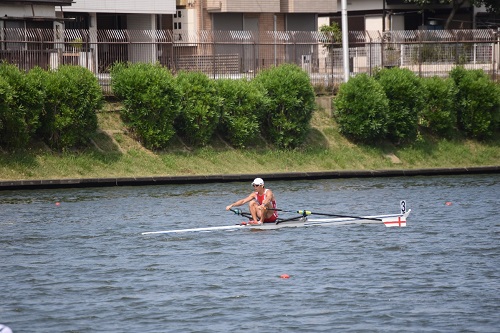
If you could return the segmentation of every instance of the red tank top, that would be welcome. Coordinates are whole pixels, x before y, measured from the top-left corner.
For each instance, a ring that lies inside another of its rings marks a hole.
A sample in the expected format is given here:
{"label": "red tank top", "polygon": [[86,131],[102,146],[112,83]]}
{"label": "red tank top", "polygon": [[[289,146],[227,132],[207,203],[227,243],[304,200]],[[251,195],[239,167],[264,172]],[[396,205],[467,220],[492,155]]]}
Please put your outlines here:
{"label": "red tank top", "polygon": [[[262,203],[266,198],[266,193],[268,190],[269,189],[265,189],[264,193],[261,195],[258,194],[258,192],[255,192],[255,198],[260,205],[262,204]],[[271,201],[272,208],[276,209],[277,208],[276,201],[274,200]],[[278,218],[278,211],[276,210],[274,210],[273,215],[274,218]]]}

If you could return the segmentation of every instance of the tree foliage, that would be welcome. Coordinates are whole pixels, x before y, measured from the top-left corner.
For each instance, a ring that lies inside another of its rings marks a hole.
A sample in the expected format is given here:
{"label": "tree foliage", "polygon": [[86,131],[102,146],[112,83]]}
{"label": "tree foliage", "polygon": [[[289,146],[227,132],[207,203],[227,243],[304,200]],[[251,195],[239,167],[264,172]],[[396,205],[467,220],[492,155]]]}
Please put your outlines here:
{"label": "tree foliage", "polygon": [[421,126],[425,127],[427,130],[441,137],[451,137],[455,132],[457,125],[457,119],[456,104],[455,100],[457,92],[456,86],[454,82],[451,78],[446,78],[432,77],[430,78],[423,78],[422,83],[425,90],[426,101],[421,114]]}
{"label": "tree foliage", "polygon": [[329,25],[322,25],[319,29],[319,31],[323,33],[325,38],[324,38],[323,42],[325,47],[330,51],[335,47],[335,44],[339,45],[342,41],[342,32],[340,27],[338,23],[334,22]]}
{"label": "tree foliage", "polygon": [[218,126],[221,112],[222,98],[217,94],[216,83],[201,72],[180,72],[177,76],[176,81],[181,93],[181,101],[180,99],[181,110],[180,114],[175,123],[176,128],[179,134],[191,144],[201,146],[208,144]]}
{"label": "tree foliage", "polygon": [[[486,10],[490,12],[500,13],[500,0],[437,0],[441,4],[450,4],[452,7],[449,15],[445,24],[444,28],[447,29],[452,21],[456,13],[464,4],[469,3],[474,6],[478,7],[485,6]],[[411,3],[415,3],[419,5],[424,8],[429,5],[435,4],[436,0],[405,0],[406,2]]]}
{"label": "tree foliage", "polygon": [[256,84],[252,81],[244,79],[237,80],[229,79],[221,79],[217,81],[217,87],[218,93],[222,99],[222,105],[221,120],[219,126],[219,131],[233,146],[242,148],[251,143],[254,138],[259,134],[260,130],[259,116],[256,111],[260,109],[263,102],[265,92]]}
{"label": "tree foliage", "polygon": [[410,142],[414,140],[417,135],[419,114],[424,104],[424,97],[425,93],[419,78],[414,73],[407,69],[403,69],[396,67],[389,69],[383,69],[376,73],[375,77],[379,82],[383,88],[386,95],[389,100],[388,117],[388,138],[391,142],[396,143]]}
{"label": "tree foliage", "polygon": [[349,81],[341,85],[338,93],[333,102],[335,111],[334,115],[338,123],[340,132],[347,137],[360,142],[369,143],[373,143],[384,139],[387,132],[388,118],[387,112],[388,108],[388,100],[382,87],[374,78],[363,73],[351,78]]}
{"label": "tree foliage", "polygon": [[141,63],[129,64],[118,63],[113,66],[111,73],[112,77],[112,88],[116,96],[122,99],[125,107],[122,113],[123,119],[138,136],[144,146],[150,149],[158,149],[165,148],[169,140],[175,135],[174,122],[180,111],[180,92],[177,87],[173,75],[166,69],[158,65]]}
{"label": "tree foliage", "polygon": [[262,113],[263,135],[279,148],[292,149],[297,147],[305,141],[310,128],[310,122],[313,112],[316,108],[314,91],[309,78],[308,74],[295,64],[284,64],[283,65],[265,70],[259,73],[255,79],[266,91],[266,97],[267,101]]}
{"label": "tree foliage", "polygon": [[[34,135],[40,124],[39,118],[43,111],[43,102],[44,98],[43,91],[36,83],[35,76],[20,71],[16,66],[5,63],[0,63],[0,76],[3,82],[0,85],[0,145],[6,148],[12,149],[25,146]],[[35,68],[32,72],[36,71]]]}
{"label": "tree foliage", "polygon": [[51,71],[43,75],[47,81],[44,84],[45,90],[44,113],[41,119],[42,124],[40,132],[45,142],[52,147],[58,149],[64,149],[87,144],[90,138],[95,132],[97,128],[97,117],[96,112],[102,108],[104,100],[101,88],[95,75],[84,67],[64,65],[59,67],[56,71]]}
{"label": "tree foliage", "polygon": [[500,86],[496,84],[481,70],[467,70],[462,67],[456,67],[450,72],[450,76],[454,81],[458,89],[457,98],[457,119],[459,128],[470,138],[483,139],[491,137],[498,128],[500,116]]}

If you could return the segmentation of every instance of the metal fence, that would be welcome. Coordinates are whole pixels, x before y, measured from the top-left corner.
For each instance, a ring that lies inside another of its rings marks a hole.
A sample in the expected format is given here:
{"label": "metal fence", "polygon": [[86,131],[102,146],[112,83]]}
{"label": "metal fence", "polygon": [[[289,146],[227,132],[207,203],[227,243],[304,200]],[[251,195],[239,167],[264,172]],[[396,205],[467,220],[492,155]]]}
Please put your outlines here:
{"label": "metal fence", "polygon": [[[342,42],[331,35],[315,31],[268,31],[264,32],[242,31],[202,31],[192,34],[184,32],[175,34],[169,30],[86,30],[14,29],[0,29],[0,60],[17,65],[20,69],[28,70],[36,66],[46,69],[55,69],[64,64],[80,65],[89,69],[98,77],[105,92],[109,92],[109,71],[114,62],[139,62],[160,63],[175,72],[180,70],[201,71],[213,78],[253,78],[260,70],[284,63],[295,63],[308,72],[314,85],[334,86],[344,81]],[[362,73],[371,73],[377,68],[396,66],[409,69],[421,76],[446,76],[454,66],[461,65],[473,69],[482,69],[496,80],[499,67],[499,32],[494,30],[483,29],[479,30],[430,30],[381,32],[377,31],[349,31],[349,66],[351,75]]]}

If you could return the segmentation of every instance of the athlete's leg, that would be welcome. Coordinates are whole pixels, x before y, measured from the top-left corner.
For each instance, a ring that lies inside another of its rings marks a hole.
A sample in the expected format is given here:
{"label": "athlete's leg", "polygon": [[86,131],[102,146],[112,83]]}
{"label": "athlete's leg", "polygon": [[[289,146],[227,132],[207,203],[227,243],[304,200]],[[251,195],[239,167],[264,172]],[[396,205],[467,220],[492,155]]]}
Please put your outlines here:
{"label": "athlete's leg", "polygon": [[253,222],[258,223],[258,222],[260,218],[260,211],[258,203],[255,201],[253,200],[249,202],[249,209],[252,216]]}

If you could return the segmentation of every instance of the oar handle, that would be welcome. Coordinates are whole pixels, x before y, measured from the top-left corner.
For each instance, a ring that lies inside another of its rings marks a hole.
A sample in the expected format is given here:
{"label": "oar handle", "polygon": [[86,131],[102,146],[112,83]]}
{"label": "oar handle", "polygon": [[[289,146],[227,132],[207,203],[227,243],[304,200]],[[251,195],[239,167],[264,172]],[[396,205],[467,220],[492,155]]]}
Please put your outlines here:
{"label": "oar handle", "polygon": [[230,211],[231,211],[237,215],[239,215],[247,218],[251,218],[251,214],[249,213],[243,212],[241,209],[237,208],[231,208]]}
{"label": "oar handle", "polygon": [[231,211],[237,215],[241,215],[242,213],[241,209],[237,208],[231,208],[230,211]]}

